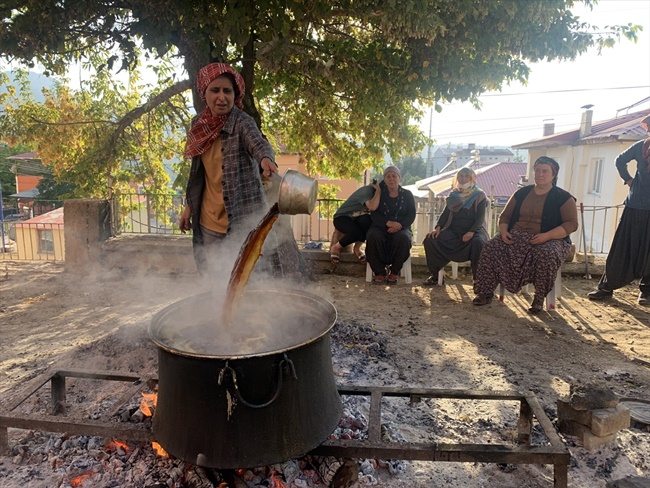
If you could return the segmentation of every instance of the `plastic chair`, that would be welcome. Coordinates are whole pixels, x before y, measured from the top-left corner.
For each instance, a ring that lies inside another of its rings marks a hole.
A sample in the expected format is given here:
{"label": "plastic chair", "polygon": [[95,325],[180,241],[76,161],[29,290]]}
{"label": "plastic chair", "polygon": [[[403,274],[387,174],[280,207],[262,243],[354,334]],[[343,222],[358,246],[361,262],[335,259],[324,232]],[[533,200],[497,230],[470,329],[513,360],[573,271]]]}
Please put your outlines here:
{"label": "plastic chair", "polygon": [[[545,298],[546,305],[547,311],[556,310],[557,306],[557,303],[561,297],[562,284],[561,267],[557,273],[554,285],[550,291]],[[505,293],[505,288],[501,283],[499,286],[499,301],[503,302]],[[525,292],[529,292],[529,285],[524,286]]]}
{"label": "plastic chair", "polygon": [[[452,278],[457,280],[458,276],[458,262],[452,261],[451,260],[452,274]],[[444,267],[439,270],[438,277],[438,285],[441,286],[445,283],[444,282],[445,272]]]}
{"label": "plastic chair", "polygon": [[[412,283],[412,275],[411,256],[404,262],[400,275],[405,278],[405,283],[410,284]],[[367,263],[366,272],[366,282],[372,282],[373,273],[369,263]]]}

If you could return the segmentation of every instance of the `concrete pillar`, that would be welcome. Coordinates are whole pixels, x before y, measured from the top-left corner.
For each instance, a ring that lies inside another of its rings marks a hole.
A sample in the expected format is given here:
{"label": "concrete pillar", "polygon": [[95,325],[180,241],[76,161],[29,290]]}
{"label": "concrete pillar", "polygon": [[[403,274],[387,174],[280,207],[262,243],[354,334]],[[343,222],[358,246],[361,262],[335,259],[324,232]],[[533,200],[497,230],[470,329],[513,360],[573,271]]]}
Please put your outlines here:
{"label": "concrete pillar", "polygon": [[81,272],[92,266],[100,264],[100,243],[110,237],[110,219],[109,204],[108,200],[90,199],[77,199],[64,201],[65,262],[66,271]]}

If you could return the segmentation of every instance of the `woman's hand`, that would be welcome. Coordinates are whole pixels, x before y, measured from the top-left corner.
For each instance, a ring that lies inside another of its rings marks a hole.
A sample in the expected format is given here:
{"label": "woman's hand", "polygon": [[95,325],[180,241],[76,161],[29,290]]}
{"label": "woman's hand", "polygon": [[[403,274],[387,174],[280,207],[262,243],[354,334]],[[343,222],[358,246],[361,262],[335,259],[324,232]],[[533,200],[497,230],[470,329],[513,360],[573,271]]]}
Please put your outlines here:
{"label": "woman's hand", "polygon": [[500,236],[504,243],[507,244],[511,244],[514,242],[512,238],[512,236],[508,230],[502,230],[504,229],[500,230]]}
{"label": "woman's hand", "polygon": [[189,206],[186,204],[185,208],[183,212],[179,218],[179,227],[182,233],[184,234],[191,229],[191,215]]}
{"label": "woman's hand", "polygon": [[441,229],[438,225],[434,230],[426,235],[426,237],[433,239],[437,238],[439,235],[441,231]]}
{"label": "woman's hand", "polygon": [[473,237],[475,233],[471,231],[467,231],[462,237],[462,241],[465,242],[469,242]]}
{"label": "woman's hand", "polygon": [[271,177],[272,174],[278,172],[278,168],[274,162],[270,159],[266,157],[261,160],[260,165],[263,171],[263,175],[266,177]]}
{"label": "woman's hand", "polygon": [[402,229],[402,225],[398,222],[394,221],[388,221],[386,224],[388,233],[395,233],[401,230]]}
{"label": "woman's hand", "polygon": [[534,236],[530,241],[531,244],[536,245],[542,244],[552,239],[553,238],[547,234],[549,233],[539,233]]}

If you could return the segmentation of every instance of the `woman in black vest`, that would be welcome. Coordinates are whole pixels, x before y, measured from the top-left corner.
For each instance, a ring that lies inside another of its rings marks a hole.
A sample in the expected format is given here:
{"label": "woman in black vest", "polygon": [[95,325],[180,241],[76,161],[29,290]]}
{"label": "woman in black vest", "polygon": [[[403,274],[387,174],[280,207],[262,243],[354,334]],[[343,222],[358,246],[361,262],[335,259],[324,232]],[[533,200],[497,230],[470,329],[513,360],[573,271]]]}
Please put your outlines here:
{"label": "woman in black vest", "polygon": [[545,298],[554,285],[556,274],[570,249],[570,240],[568,236],[577,229],[578,224],[575,198],[564,190],[556,186],[559,165],[554,159],[547,157],[539,157],[534,164],[535,185],[523,187],[512,195],[499,219],[499,235],[491,239],[484,247],[481,254],[474,286],[474,291],[477,295],[473,301],[474,305],[484,305],[491,302],[496,287],[501,283],[509,292],[518,293],[524,285],[532,283],[535,289],[534,299],[528,311],[532,314],[540,313]]}

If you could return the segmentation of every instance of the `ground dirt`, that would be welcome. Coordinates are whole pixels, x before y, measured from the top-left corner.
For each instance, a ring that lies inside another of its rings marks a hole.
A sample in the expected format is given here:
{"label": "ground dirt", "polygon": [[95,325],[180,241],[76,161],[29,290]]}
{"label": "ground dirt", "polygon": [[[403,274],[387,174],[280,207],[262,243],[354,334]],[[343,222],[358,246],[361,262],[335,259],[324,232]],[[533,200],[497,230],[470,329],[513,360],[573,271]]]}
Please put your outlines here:
{"label": "ground dirt", "polygon": [[[503,304],[496,300],[484,307],[473,306],[470,279],[447,280],[445,287],[424,288],[418,283],[387,286],[366,283],[362,277],[342,275],[333,270],[300,287],[331,301],[339,312],[333,332],[334,370],[337,382],[368,385],[457,389],[533,391],[554,425],[556,421],[556,400],[569,394],[570,384],[603,380],[618,396],[650,400],[650,310],[635,303],[638,291],[633,285],[616,292],[614,300],[593,303],[585,298],[598,281],[565,275],[559,310],[532,316],[526,312],[532,297],[526,294],[507,295]],[[65,271],[62,264],[0,261],[0,412],[28,380],[54,367],[156,374],[157,352],[146,332],[152,314],[177,300],[202,292],[205,286],[196,276],[144,276],[116,271],[77,275]],[[500,466],[495,464],[410,462],[399,474],[378,473],[378,486],[423,487],[553,487],[553,469],[543,465]],[[571,454],[569,488],[602,488],[609,481],[650,472],[650,431],[644,423],[632,422],[631,428],[620,431],[613,443],[588,451],[574,437],[561,435]],[[419,407],[396,407],[395,416],[409,419],[429,407],[445,414],[436,418],[436,442],[477,442],[482,424],[491,426],[501,440],[512,436],[516,415],[484,403],[423,402]],[[19,460],[13,455],[0,456],[0,487],[50,487],[68,486],[55,477],[53,463]],[[415,419],[411,426],[395,427],[394,437],[411,441],[435,439],[426,430],[427,421]],[[10,447],[25,431],[9,429]],[[337,329],[358,332],[343,337]]]}

